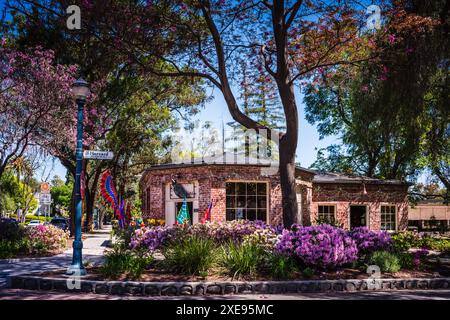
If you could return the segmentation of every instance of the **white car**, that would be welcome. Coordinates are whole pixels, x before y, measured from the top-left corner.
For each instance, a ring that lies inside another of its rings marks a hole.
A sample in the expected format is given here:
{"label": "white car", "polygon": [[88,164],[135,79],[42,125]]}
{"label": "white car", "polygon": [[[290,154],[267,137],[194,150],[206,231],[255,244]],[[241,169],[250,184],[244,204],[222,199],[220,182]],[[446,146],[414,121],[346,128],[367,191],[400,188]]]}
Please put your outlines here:
{"label": "white car", "polygon": [[42,224],[41,221],[37,220],[31,220],[28,224],[28,226],[36,226]]}

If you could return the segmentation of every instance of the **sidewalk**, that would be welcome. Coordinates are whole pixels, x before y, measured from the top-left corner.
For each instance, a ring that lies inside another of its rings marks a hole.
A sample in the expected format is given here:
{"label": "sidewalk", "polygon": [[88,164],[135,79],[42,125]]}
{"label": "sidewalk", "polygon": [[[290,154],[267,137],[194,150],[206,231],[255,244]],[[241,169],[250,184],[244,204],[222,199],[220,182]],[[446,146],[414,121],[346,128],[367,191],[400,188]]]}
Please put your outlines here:
{"label": "sidewalk", "polygon": [[450,290],[408,290],[390,291],[346,292],[320,293],[275,294],[234,295],[214,296],[130,296],[108,295],[85,293],[68,293],[15,289],[4,289],[0,291],[0,300],[224,300],[257,300],[261,301],[282,300],[446,300],[450,300]]}
{"label": "sidewalk", "polygon": [[[68,248],[64,253],[55,256],[49,257],[10,259],[6,259],[0,260],[0,290],[6,286],[6,276],[39,271],[45,271],[53,269],[64,269],[68,267],[72,260],[72,248]],[[87,239],[83,241],[83,261],[87,261],[94,264],[98,263],[102,260],[103,254],[110,237],[111,226],[105,226],[105,229],[99,230],[95,230],[94,232],[87,234]]]}

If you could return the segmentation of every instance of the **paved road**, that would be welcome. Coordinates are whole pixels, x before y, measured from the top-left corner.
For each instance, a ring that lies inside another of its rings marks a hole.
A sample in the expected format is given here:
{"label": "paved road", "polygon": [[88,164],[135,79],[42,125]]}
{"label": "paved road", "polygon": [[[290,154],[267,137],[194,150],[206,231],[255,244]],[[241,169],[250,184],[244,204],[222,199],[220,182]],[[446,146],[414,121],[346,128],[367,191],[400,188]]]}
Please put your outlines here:
{"label": "paved road", "polygon": [[276,300],[339,300],[343,299],[348,300],[450,300],[450,290],[413,290],[377,292],[329,293],[312,293],[296,294],[274,295],[235,295],[219,296],[167,297],[147,297],[125,296],[112,296],[96,294],[88,294],[84,293],[76,294],[53,292],[49,292],[15,289],[2,289],[0,292],[0,300],[101,300],[183,300],[187,299],[192,300],[257,300],[265,301]]}
{"label": "paved road", "polygon": [[[16,259],[6,259],[0,260],[0,290],[6,286],[6,277],[9,275],[13,275],[23,273],[56,269],[66,268],[70,265],[72,258],[72,248],[68,248],[63,254],[50,257]],[[83,261],[95,264],[101,261],[103,252],[106,247],[106,243],[110,237],[110,227],[102,230],[97,230],[92,233],[88,234],[88,238],[83,241]]]}

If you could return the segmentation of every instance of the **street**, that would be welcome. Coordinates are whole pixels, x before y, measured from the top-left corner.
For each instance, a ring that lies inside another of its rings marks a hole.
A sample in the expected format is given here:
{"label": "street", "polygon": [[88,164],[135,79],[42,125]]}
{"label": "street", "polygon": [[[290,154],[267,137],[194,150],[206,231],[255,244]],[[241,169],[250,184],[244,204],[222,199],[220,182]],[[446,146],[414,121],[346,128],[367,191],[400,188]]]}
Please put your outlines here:
{"label": "street", "polygon": [[3,300],[96,300],[226,300],[258,300],[262,301],[279,300],[450,300],[450,290],[415,290],[364,292],[357,292],[345,293],[341,292],[329,293],[311,293],[264,295],[255,294],[245,295],[205,296],[159,296],[155,297],[123,296],[114,296],[82,293],[76,294],[43,291],[39,291],[16,289],[0,289],[0,299]]}

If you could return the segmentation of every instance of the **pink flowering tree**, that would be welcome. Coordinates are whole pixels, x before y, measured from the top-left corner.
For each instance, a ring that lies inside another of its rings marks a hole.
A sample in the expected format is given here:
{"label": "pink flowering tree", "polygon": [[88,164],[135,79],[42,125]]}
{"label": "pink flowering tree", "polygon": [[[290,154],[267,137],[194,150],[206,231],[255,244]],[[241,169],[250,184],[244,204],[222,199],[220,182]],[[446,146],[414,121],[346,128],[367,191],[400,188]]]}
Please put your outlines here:
{"label": "pink flowering tree", "polygon": [[64,133],[64,121],[55,121],[55,119],[66,114],[68,109],[73,105],[70,95],[70,88],[73,81],[71,74],[75,69],[66,67],[54,63],[54,57],[52,51],[45,51],[38,48],[27,52],[16,51],[3,45],[0,50],[0,177],[7,165],[14,162],[23,155],[31,145],[35,145],[41,136],[41,128],[51,127]]}

